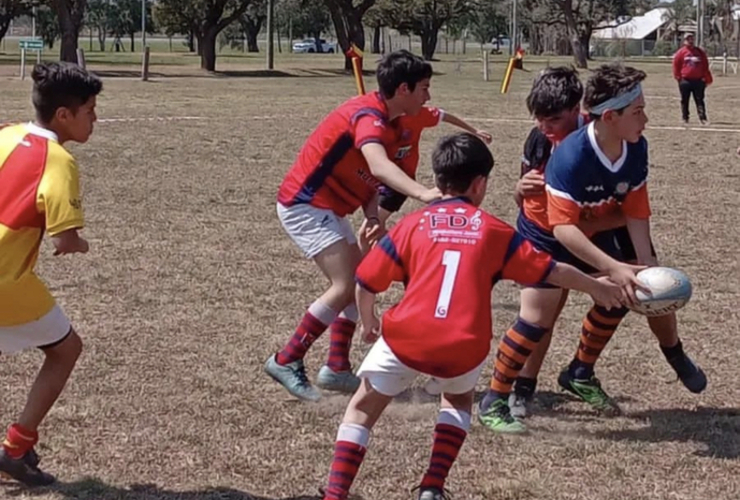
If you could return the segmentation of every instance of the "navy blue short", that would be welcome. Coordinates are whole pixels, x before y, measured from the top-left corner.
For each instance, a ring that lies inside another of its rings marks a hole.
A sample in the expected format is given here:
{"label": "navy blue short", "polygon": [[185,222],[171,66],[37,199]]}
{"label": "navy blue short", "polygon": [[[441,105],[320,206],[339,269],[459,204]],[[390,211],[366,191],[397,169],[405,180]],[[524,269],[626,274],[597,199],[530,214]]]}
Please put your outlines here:
{"label": "navy blue short", "polygon": [[[589,274],[595,274],[599,271],[575,256],[569,251],[555,238],[553,234],[543,229],[528,219],[520,212],[517,222],[517,229],[521,235],[533,243],[536,248],[550,254],[556,261],[572,265],[583,272]],[[636,261],[636,253],[630,237],[626,227],[621,227],[616,229],[600,232],[591,237],[591,241],[601,250],[614,259],[624,262]],[[539,288],[559,288],[555,286],[544,283],[533,286]],[[655,251],[651,244],[651,250],[655,256]]]}

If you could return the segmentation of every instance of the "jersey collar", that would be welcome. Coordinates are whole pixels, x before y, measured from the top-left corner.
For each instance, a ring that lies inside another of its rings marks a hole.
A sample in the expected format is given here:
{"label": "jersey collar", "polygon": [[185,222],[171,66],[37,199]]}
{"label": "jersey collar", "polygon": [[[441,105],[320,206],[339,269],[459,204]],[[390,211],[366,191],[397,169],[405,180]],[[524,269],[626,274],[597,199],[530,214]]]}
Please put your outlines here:
{"label": "jersey collar", "polygon": [[428,205],[435,205],[451,203],[456,202],[461,202],[469,204],[472,204],[472,200],[465,196],[459,196],[451,198],[435,200]]}
{"label": "jersey collar", "polygon": [[32,122],[29,122],[26,126],[26,130],[31,134],[45,138],[53,141],[58,143],[58,138],[57,134],[52,131],[45,128],[39,126]]}
{"label": "jersey collar", "polygon": [[624,164],[627,156],[627,144],[623,139],[622,144],[622,153],[620,157],[616,162],[612,163],[603,151],[602,151],[597,142],[595,134],[595,122],[591,122],[588,126],[587,131],[588,138],[590,143],[602,165],[611,172],[614,173],[618,172]]}

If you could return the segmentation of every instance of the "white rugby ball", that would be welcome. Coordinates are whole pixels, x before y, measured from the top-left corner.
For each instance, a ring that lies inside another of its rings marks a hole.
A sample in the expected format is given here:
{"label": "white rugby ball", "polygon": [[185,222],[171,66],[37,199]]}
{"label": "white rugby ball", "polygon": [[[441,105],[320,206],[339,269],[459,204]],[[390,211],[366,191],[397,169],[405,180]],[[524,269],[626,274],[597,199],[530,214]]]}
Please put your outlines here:
{"label": "white rugby ball", "polygon": [[692,293],[692,285],[687,275],[681,271],[667,267],[651,267],[641,271],[636,275],[637,279],[647,287],[653,293],[649,294],[637,289],[636,294],[639,304],[630,308],[634,311],[647,316],[660,316],[668,314],[684,307],[691,297]]}

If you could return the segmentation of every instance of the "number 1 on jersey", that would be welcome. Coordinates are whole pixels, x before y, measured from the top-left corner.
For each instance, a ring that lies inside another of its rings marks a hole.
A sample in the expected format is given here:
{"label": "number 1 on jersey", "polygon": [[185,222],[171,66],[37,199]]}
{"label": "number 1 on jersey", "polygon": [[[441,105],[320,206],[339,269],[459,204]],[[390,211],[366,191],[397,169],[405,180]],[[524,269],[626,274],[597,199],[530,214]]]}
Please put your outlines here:
{"label": "number 1 on jersey", "polygon": [[442,264],[445,268],[444,275],[435,311],[435,318],[447,318],[451,297],[453,291],[461,257],[461,252],[454,250],[445,250],[443,255]]}

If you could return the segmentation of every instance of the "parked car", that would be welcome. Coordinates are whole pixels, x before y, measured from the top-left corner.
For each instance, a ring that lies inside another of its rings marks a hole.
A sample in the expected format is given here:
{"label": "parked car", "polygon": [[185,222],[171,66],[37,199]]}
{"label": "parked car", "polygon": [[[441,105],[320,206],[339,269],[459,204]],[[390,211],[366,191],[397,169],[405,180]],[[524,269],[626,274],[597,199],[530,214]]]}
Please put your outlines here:
{"label": "parked car", "polygon": [[[311,38],[298,41],[293,43],[293,53],[317,53],[317,44],[315,39]],[[322,49],[321,52],[326,53],[334,53],[337,51],[337,47],[336,43],[328,42],[323,39],[319,39],[319,42]]]}

